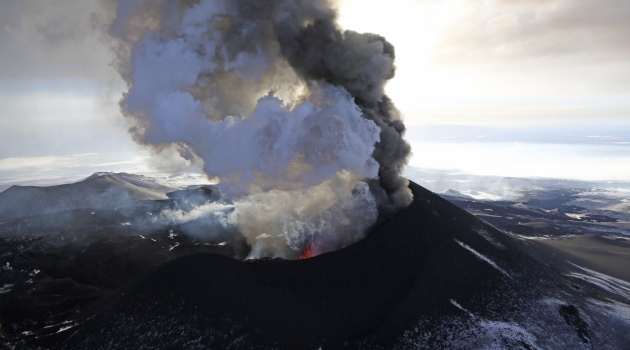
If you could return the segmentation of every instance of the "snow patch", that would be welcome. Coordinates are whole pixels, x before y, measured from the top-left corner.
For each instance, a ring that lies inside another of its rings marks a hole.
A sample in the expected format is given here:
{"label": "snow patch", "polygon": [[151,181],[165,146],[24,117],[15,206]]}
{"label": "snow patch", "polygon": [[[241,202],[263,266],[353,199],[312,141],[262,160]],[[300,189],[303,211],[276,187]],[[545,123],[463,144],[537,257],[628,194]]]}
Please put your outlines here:
{"label": "snow patch", "polygon": [[578,220],[582,220],[584,214],[574,213],[565,213],[563,214],[571,218]]}
{"label": "snow patch", "polygon": [[60,333],[67,330],[72,328],[76,326],[75,324],[71,324],[73,325],[65,326],[61,327],[56,333]]}
{"label": "snow patch", "polygon": [[591,270],[569,262],[572,265],[585,272],[584,273],[576,272],[566,274],[571,277],[577,278],[595,285],[607,291],[618,295],[630,300],[630,283],[620,279],[615,278],[605,274]]}
{"label": "snow patch", "polygon": [[453,299],[449,299],[450,303],[457,308],[464,312],[472,318],[476,318],[476,316],[472,313],[470,312]]}
{"label": "snow patch", "polygon": [[0,294],[5,294],[11,292],[11,291],[14,286],[13,284],[5,284],[1,287],[0,288]]}
{"label": "snow patch", "polygon": [[478,252],[471,247],[456,239],[454,239],[455,242],[472,253],[481,260],[489,264],[496,269],[506,276],[510,278],[512,278],[512,276],[506,271],[497,265],[494,261]]}
{"label": "snow patch", "polygon": [[607,310],[607,314],[616,318],[624,322],[628,325],[628,329],[630,329],[630,305],[624,304],[614,301],[604,302],[599,300],[593,299],[588,299],[593,305]]}
{"label": "snow patch", "polygon": [[500,249],[507,249],[507,247],[499,242],[490,232],[485,229],[481,227],[479,227],[475,229],[477,233],[494,246]]}
{"label": "snow patch", "polygon": [[505,349],[504,342],[497,341],[502,338],[512,340],[511,343],[518,344],[526,344],[533,349],[541,349],[536,345],[536,337],[525,329],[517,324],[497,321],[481,320],[479,324],[483,333],[491,339],[495,339],[497,340],[487,345],[484,349]]}
{"label": "snow patch", "polygon": [[[537,344],[537,339],[535,335],[516,323],[488,320],[471,315],[465,319],[459,318],[449,318],[434,334],[422,321],[412,330],[405,332],[401,340],[401,344],[397,348],[414,350],[419,349],[500,349],[542,349]],[[438,336],[439,332],[448,335]]]}
{"label": "snow patch", "polygon": [[479,200],[498,201],[503,199],[503,197],[489,193],[480,191],[471,190],[467,190],[462,192],[464,194],[477,200]]}

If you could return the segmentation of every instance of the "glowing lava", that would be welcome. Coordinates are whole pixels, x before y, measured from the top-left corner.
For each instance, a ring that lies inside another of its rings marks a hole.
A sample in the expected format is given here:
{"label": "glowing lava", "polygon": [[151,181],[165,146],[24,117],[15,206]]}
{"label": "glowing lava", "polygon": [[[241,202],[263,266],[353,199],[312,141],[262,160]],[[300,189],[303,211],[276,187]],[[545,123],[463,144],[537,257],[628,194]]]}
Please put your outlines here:
{"label": "glowing lava", "polygon": [[308,243],[304,251],[299,257],[299,259],[306,259],[311,258],[319,254],[322,250],[322,245],[321,243],[317,244],[314,242]]}

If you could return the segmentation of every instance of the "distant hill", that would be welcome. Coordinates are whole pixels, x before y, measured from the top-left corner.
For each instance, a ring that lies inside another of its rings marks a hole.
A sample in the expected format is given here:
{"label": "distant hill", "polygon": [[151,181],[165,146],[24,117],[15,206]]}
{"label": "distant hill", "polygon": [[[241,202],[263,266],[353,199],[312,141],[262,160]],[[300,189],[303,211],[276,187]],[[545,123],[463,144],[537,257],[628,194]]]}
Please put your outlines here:
{"label": "distant hill", "polygon": [[440,194],[443,197],[448,199],[453,198],[459,199],[474,200],[474,198],[468,195],[462,193],[456,190],[450,189],[445,191]]}
{"label": "distant hill", "polygon": [[75,183],[47,187],[29,186],[13,186],[0,193],[0,219],[8,219],[36,215],[47,214],[76,209],[117,205],[130,205],[133,201],[167,199],[167,193],[177,190],[175,187],[164,185],[149,177],[125,173],[98,172],[83,180]]}

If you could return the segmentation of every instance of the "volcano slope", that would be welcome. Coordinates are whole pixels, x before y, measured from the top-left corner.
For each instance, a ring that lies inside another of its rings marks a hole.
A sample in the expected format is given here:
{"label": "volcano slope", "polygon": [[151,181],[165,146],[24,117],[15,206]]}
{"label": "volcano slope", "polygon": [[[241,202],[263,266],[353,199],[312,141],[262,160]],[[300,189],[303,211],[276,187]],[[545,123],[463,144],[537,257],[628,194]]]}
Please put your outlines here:
{"label": "volcano slope", "polygon": [[168,262],[121,288],[115,296],[100,300],[85,310],[64,330],[52,335],[30,340],[22,345],[26,348],[62,349],[196,349],[221,348],[230,349],[307,348],[416,349],[422,348],[597,349],[619,349],[630,344],[630,307],[622,296],[605,293],[546,265],[543,252],[529,252],[536,247],[499,231],[429,191],[412,183],[414,202],[394,218],[380,224],[364,240],[341,250],[298,261],[272,260],[240,261],[213,254],[194,254]]}
{"label": "volcano slope", "polygon": [[128,206],[134,201],[167,199],[167,193],[174,191],[178,188],[162,185],[151,178],[140,175],[121,173],[103,173],[94,174],[79,182],[48,187],[28,186],[13,186],[0,193],[0,220],[29,216],[63,212],[75,209],[111,206],[117,205]]}

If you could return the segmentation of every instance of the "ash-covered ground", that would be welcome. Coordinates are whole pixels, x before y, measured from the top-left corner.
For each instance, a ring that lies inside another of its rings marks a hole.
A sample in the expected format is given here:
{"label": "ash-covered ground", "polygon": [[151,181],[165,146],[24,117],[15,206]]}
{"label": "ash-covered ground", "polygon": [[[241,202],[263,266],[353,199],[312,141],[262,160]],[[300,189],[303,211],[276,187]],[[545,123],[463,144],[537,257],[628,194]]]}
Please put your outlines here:
{"label": "ash-covered ground", "polygon": [[226,255],[236,259],[243,259],[248,251],[239,236],[234,234],[224,237],[217,235],[204,239],[182,233],[203,228],[193,221],[180,226],[158,219],[161,212],[181,208],[188,208],[216,199],[217,189],[209,185],[186,185],[176,181],[161,183],[150,177],[123,173],[97,173],[77,183],[48,187],[12,186],[0,194],[0,243],[1,247],[0,294],[0,314],[3,334],[9,337],[17,335],[29,335],[35,332],[55,332],[64,327],[68,320],[88,304],[103,297],[132,280],[169,260],[191,253],[208,252]]}
{"label": "ash-covered ground", "polygon": [[510,232],[530,237],[545,237],[556,238],[570,235],[605,234],[630,237],[630,182],[619,181],[597,182],[555,179],[534,179],[467,175],[455,172],[449,173],[415,169],[409,172],[414,180],[475,215],[494,225]]}
{"label": "ash-covered ground", "polygon": [[[164,220],[162,213],[196,208],[211,203],[229,203],[212,184],[185,186],[129,174],[100,173],[76,184],[58,188],[11,188],[0,194],[18,207],[30,209],[29,216],[1,219],[0,313],[3,343],[9,348],[75,349],[92,348],[318,348],[447,348],[596,349],[619,349],[629,342],[627,330],[630,325],[630,286],[626,261],[630,250],[624,229],[573,218],[536,203],[559,203],[557,208],[571,208],[570,214],[592,209],[570,204],[601,190],[549,189],[528,200],[492,201],[452,195],[448,198],[477,216],[473,216],[413,183],[414,203],[392,219],[379,221],[366,238],[346,248],[300,260],[268,259],[246,260],[252,248],[237,230],[222,230],[222,234],[202,235],[198,233],[217,229],[216,222],[201,219],[180,223]],[[58,193],[74,193],[64,199],[65,206],[37,215],[43,207],[27,204],[38,193]],[[126,196],[106,196],[102,206],[84,207],[86,191],[122,193]],[[560,228],[539,232],[530,222],[543,222]],[[574,196],[566,201],[555,201],[550,194]],[[620,223],[623,217],[609,217],[604,222]],[[519,232],[506,224],[517,219]],[[582,228],[580,236],[564,228]],[[156,198],[145,199],[149,187]],[[21,198],[20,191],[31,194]]]}

